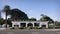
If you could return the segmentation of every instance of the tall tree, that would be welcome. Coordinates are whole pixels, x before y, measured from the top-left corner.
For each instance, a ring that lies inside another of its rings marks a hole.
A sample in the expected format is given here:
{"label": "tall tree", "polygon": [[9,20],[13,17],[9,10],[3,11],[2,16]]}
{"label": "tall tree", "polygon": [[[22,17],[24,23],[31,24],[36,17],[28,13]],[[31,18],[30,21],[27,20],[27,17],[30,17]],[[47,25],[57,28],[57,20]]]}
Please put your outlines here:
{"label": "tall tree", "polygon": [[39,20],[43,21],[47,21],[54,22],[53,19],[52,20],[49,16],[42,14],[44,15],[40,15],[43,17]]}
{"label": "tall tree", "polygon": [[11,18],[17,20],[28,20],[28,18],[27,14],[26,14],[20,10],[18,9],[12,9],[11,12]]}
{"label": "tall tree", "polygon": [[10,6],[6,5],[3,10],[6,12],[6,18],[7,20],[7,15],[11,15],[11,19],[14,20],[28,20],[28,18],[27,14],[26,14],[22,11],[16,8],[12,9],[10,9]]}
{"label": "tall tree", "polygon": [[6,14],[6,28],[7,26],[7,16],[10,12],[10,6],[6,5],[5,5],[3,9]]}

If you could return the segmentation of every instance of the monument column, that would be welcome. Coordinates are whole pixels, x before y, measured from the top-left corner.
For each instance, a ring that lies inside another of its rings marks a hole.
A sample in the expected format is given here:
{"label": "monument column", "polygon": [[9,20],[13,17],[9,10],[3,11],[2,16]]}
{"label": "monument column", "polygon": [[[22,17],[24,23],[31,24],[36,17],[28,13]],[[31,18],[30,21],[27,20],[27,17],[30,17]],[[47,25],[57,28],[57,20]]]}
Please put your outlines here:
{"label": "monument column", "polygon": [[41,27],[41,21],[39,24],[39,27]]}
{"label": "monument column", "polygon": [[28,23],[29,22],[26,22],[26,28]]}
{"label": "monument column", "polygon": [[34,22],[32,23],[33,25],[34,28]]}
{"label": "monument column", "polygon": [[12,27],[14,27],[14,24],[12,22]]}
{"label": "monument column", "polygon": [[20,28],[20,24],[19,22],[19,26]]}
{"label": "monument column", "polygon": [[46,24],[46,28],[48,28],[48,21]]}

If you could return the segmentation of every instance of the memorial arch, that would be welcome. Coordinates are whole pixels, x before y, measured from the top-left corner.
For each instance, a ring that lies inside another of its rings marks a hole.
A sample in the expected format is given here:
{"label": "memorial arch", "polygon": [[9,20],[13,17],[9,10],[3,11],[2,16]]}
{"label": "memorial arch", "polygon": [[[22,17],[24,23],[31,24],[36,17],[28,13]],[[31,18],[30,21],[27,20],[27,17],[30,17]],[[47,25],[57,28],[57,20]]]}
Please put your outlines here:
{"label": "memorial arch", "polygon": [[12,27],[15,27],[13,26],[17,24],[19,28],[20,27],[22,26],[26,27],[30,26],[35,27],[36,26],[35,23],[36,23],[40,24],[37,26],[41,27],[45,27],[48,28],[48,21],[44,22],[38,21],[12,21]]}
{"label": "memorial arch", "polygon": [[28,23],[27,26],[27,27],[32,26],[33,28],[33,24],[32,23]]}

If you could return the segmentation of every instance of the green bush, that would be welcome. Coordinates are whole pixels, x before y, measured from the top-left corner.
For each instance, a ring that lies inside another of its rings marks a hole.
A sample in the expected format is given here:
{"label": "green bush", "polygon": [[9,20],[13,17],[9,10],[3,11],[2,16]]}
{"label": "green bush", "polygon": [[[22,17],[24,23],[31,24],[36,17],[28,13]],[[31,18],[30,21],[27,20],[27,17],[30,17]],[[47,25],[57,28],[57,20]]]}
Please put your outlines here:
{"label": "green bush", "polygon": [[27,29],[34,29],[32,28],[34,27],[31,26],[27,27]]}
{"label": "green bush", "polygon": [[37,26],[35,26],[34,29],[39,29],[39,27]]}
{"label": "green bush", "polygon": [[49,25],[49,28],[54,28],[56,26],[52,25]]}

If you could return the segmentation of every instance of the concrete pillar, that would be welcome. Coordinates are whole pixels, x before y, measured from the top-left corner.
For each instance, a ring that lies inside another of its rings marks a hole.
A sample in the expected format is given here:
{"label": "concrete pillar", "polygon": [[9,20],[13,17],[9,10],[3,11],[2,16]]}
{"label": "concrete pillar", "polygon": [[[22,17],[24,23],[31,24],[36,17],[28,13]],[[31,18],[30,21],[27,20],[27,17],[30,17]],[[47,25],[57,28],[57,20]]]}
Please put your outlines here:
{"label": "concrete pillar", "polygon": [[26,28],[27,26],[28,22],[27,24],[26,22]]}
{"label": "concrete pillar", "polygon": [[40,28],[42,26],[40,22],[39,25]]}
{"label": "concrete pillar", "polygon": [[34,28],[34,23],[32,23],[33,25]]}
{"label": "concrete pillar", "polygon": [[14,27],[14,24],[12,24],[12,27]]}
{"label": "concrete pillar", "polygon": [[19,22],[19,26],[20,28],[20,24]]}
{"label": "concrete pillar", "polygon": [[40,26],[41,27],[42,27],[41,23]]}
{"label": "concrete pillar", "polygon": [[48,28],[48,24],[46,24],[46,28]]}

